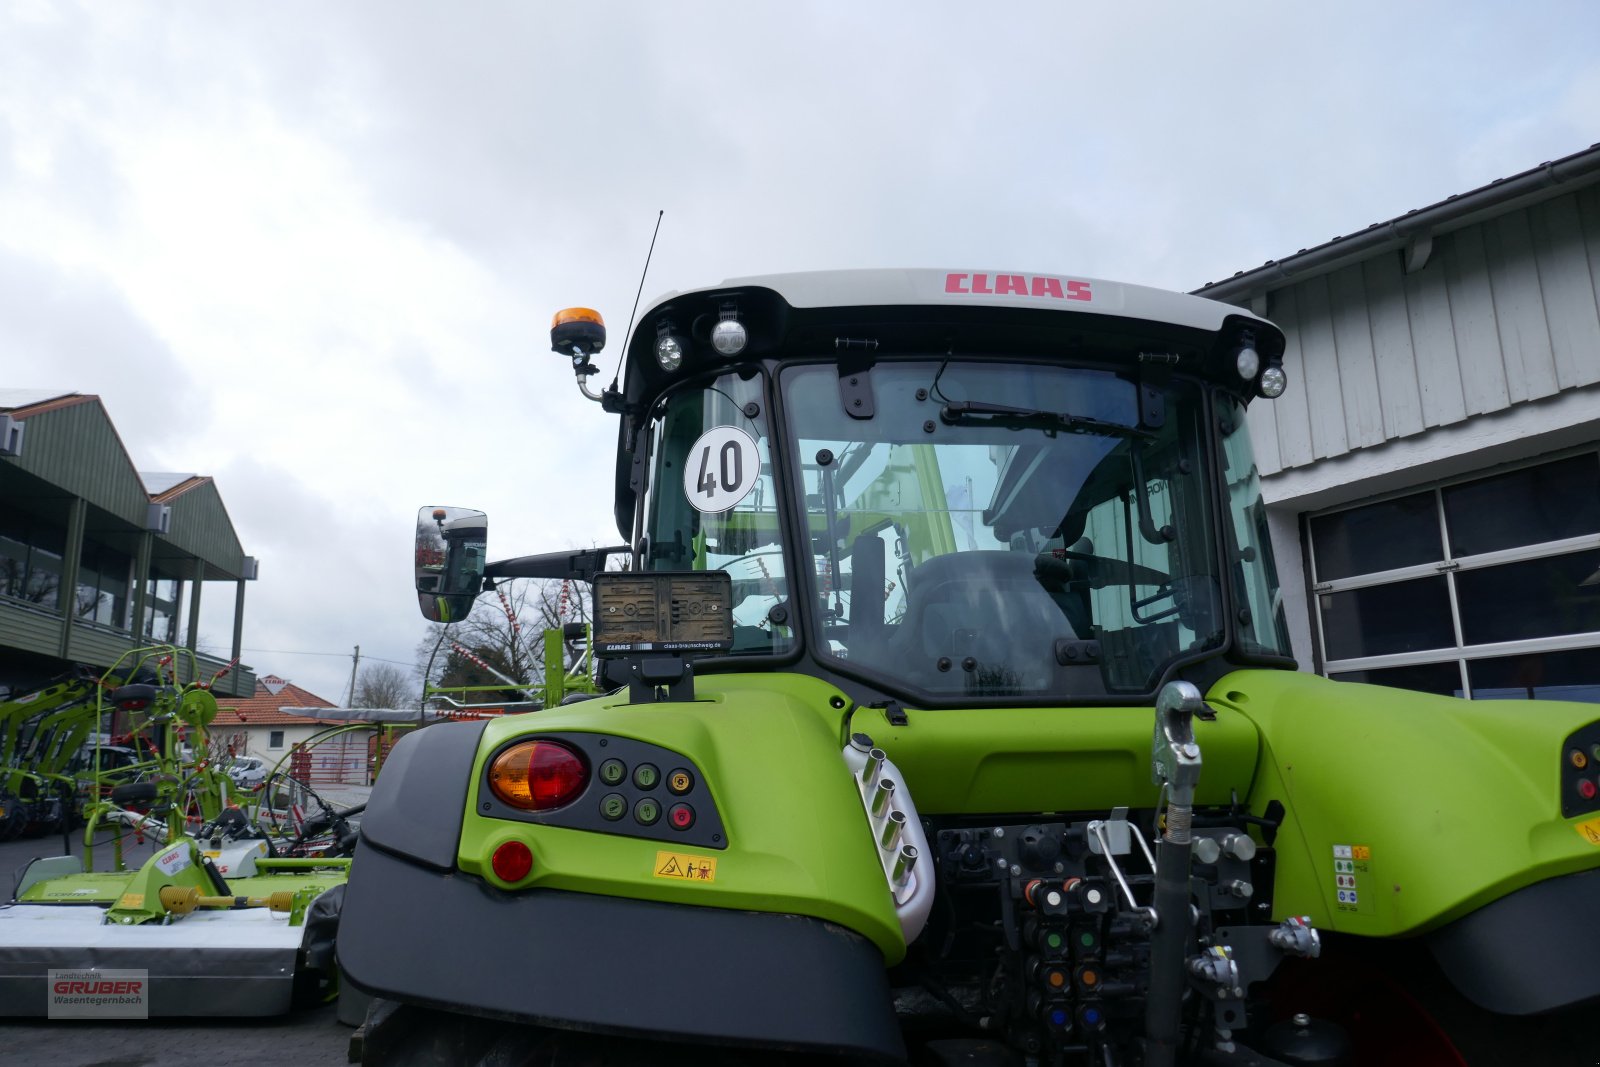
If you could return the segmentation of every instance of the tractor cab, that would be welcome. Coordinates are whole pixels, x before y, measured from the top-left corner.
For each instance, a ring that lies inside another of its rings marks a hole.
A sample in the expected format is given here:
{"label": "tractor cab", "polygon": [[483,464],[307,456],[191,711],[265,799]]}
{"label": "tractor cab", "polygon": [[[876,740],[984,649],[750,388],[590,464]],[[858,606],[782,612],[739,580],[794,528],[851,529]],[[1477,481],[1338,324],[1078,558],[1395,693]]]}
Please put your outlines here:
{"label": "tractor cab", "polygon": [[590,392],[598,316],[581,308],[557,315],[552,347],[571,357],[583,391],[622,415],[615,513],[639,571],[726,571],[732,587],[733,649],[697,665],[700,672],[789,665],[879,697],[926,705],[1149,703],[1171,677],[1215,678],[1240,665],[1292,665],[1244,410],[1253,399],[1283,392],[1282,335],[1272,324],[1214,302],[1115,283],[1050,276],[912,271],[859,271],[766,277],[668,297],[651,309],[633,335],[621,391]]}

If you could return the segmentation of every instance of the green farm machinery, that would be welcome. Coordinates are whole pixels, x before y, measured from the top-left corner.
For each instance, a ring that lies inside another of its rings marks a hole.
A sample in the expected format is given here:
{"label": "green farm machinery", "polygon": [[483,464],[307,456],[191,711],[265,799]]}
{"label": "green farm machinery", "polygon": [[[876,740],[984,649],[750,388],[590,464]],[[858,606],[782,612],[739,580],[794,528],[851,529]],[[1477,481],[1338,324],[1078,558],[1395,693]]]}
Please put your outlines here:
{"label": "green farm machinery", "polygon": [[[349,858],[284,856],[254,818],[258,796],[236,792],[228,775],[229,754],[215,749],[208,728],[219,708],[189,649],[159,646],[130,652],[101,677],[80,673],[0,708],[0,725],[11,756],[4,783],[13,794],[32,798],[35,813],[44,794],[57,798],[63,834],[82,823],[82,853],[35,858],[25,865],[0,912],[0,1016],[46,1016],[52,1018],[142,1018],[166,1015],[261,1015],[282,1013],[296,1003],[331,996],[338,988],[332,947]],[[129,836],[156,844],[147,860],[131,867],[124,846]],[[113,851],[109,870],[96,869],[95,851],[108,831]]]}
{"label": "green farm machinery", "polygon": [[1599,715],[1593,705],[1462,700],[1333,681],[1295,671],[1245,412],[1285,391],[1282,332],[1245,310],[1189,296],[1060,275],[908,270],[800,274],[737,280],[655,302],[626,341],[620,387],[591,389],[605,326],[586,308],[559,313],[551,337],[587,397],[618,418],[615,517],[624,545],[490,561],[482,511],[427,507],[418,522],[417,589],[427,618],[460,620],[481,592],[517,577],[591,582],[600,696],[491,721],[430,726],[396,746],[363,821],[337,951],[351,982],[381,999],[369,1018],[368,1059],[399,1062],[742,1063],[845,1061],[1072,1065],[1556,1063],[1588,1044],[1584,1013],[1600,995]]}

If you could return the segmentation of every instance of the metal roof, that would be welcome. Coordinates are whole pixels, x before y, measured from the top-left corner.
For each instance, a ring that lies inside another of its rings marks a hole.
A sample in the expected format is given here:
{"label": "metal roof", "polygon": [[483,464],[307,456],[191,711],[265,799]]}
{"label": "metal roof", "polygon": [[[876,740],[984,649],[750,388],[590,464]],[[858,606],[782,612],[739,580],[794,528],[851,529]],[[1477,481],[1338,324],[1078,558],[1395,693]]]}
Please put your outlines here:
{"label": "metal roof", "polygon": [[27,425],[22,454],[0,456],[0,495],[8,507],[25,498],[44,514],[62,520],[67,498],[80,497],[113,521],[99,523],[97,538],[130,535],[150,528],[152,503],[171,507],[168,532],[156,532],[151,559],[167,562],[196,558],[205,562],[207,580],[236,580],[246,573],[245,555],[235,530],[211,478],[187,473],[139,473],[98,395],[31,389],[0,389],[0,403],[18,403],[6,413]]}
{"label": "metal roof", "polygon": [[157,497],[187,481],[199,478],[197,473],[150,472],[139,471],[138,475],[151,497]]}
{"label": "metal roof", "polygon": [[77,396],[81,394],[70,390],[10,387],[0,389],[0,411],[8,411],[40,404],[52,400]]}
{"label": "metal roof", "polygon": [[1382,222],[1376,222],[1353,234],[1340,236],[1253,269],[1237,272],[1231,278],[1202,285],[1193,294],[1221,301],[1238,301],[1320,274],[1324,274],[1382,252],[1401,249],[1413,241],[1426,240],[1600,180],[1600,143],[1584,150],[1539,166]]}

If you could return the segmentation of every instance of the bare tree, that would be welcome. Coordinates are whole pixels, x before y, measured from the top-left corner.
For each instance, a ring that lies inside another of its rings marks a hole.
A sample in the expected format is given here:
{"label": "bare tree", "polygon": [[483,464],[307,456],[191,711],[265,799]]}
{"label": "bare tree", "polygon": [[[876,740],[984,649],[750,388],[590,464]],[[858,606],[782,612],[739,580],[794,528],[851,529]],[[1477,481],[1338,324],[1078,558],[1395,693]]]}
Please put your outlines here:
{"label": "bare tree", "polygon": [[370,664],[361,671],[355,688],[354,705],[359,708],[407,708],[415,702],[416,687],[407,671],[398,666],[380,662]]}
{"label": "bare tree", "polygon": [[[544,679],[544,632],[575,623],[586,623],[590,617],[589,587],[584,583],[553,581],[516,581],[502,584],[496,592],[482,595],[468,618],[450,625],[432,624],[418,647],[418,671],[425,683],[441,687],[472,686],[506,686],[488,691],[464,695],[469,703],[496,703],[537,699]],[[572,641],[566,641],[563,658],[566,670],[575,666],[581,653]]]}

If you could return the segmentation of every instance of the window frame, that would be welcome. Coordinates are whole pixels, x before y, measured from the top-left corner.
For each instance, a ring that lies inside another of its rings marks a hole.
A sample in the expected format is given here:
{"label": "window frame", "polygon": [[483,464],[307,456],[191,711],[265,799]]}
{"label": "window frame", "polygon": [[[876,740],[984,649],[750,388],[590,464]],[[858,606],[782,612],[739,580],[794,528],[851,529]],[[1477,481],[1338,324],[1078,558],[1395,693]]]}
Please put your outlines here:
{"label": "window frame", "polygon": [[[1550,559],[1581,552],[1600,550],[1600,532],[1463,556],[1455,556],[1443,495],[1451,487],[1586,456],[1600,466],[1600,450],[1590,445],[1433,481],[1306,514],[1303,530],[1307,568],[1308,606],[1318,673],[1327,677],[1357,671],[1452,663],[1456,664],[1460,697],[1473,700],[1469,664],[1474,661],[1519,655],[1593,649],[1600,651],[1600,630],[1491,643],[1467,644],[1464,639],[1457,575],[1513,563]],[[1329,659],[1321,601],[1325,595],[1441,575],[1445,576],[1454,645],[1424,650]],[[1424,492],[1432,494],[1442,553],[1441,560],[1319,582],[1313,520]]]}

